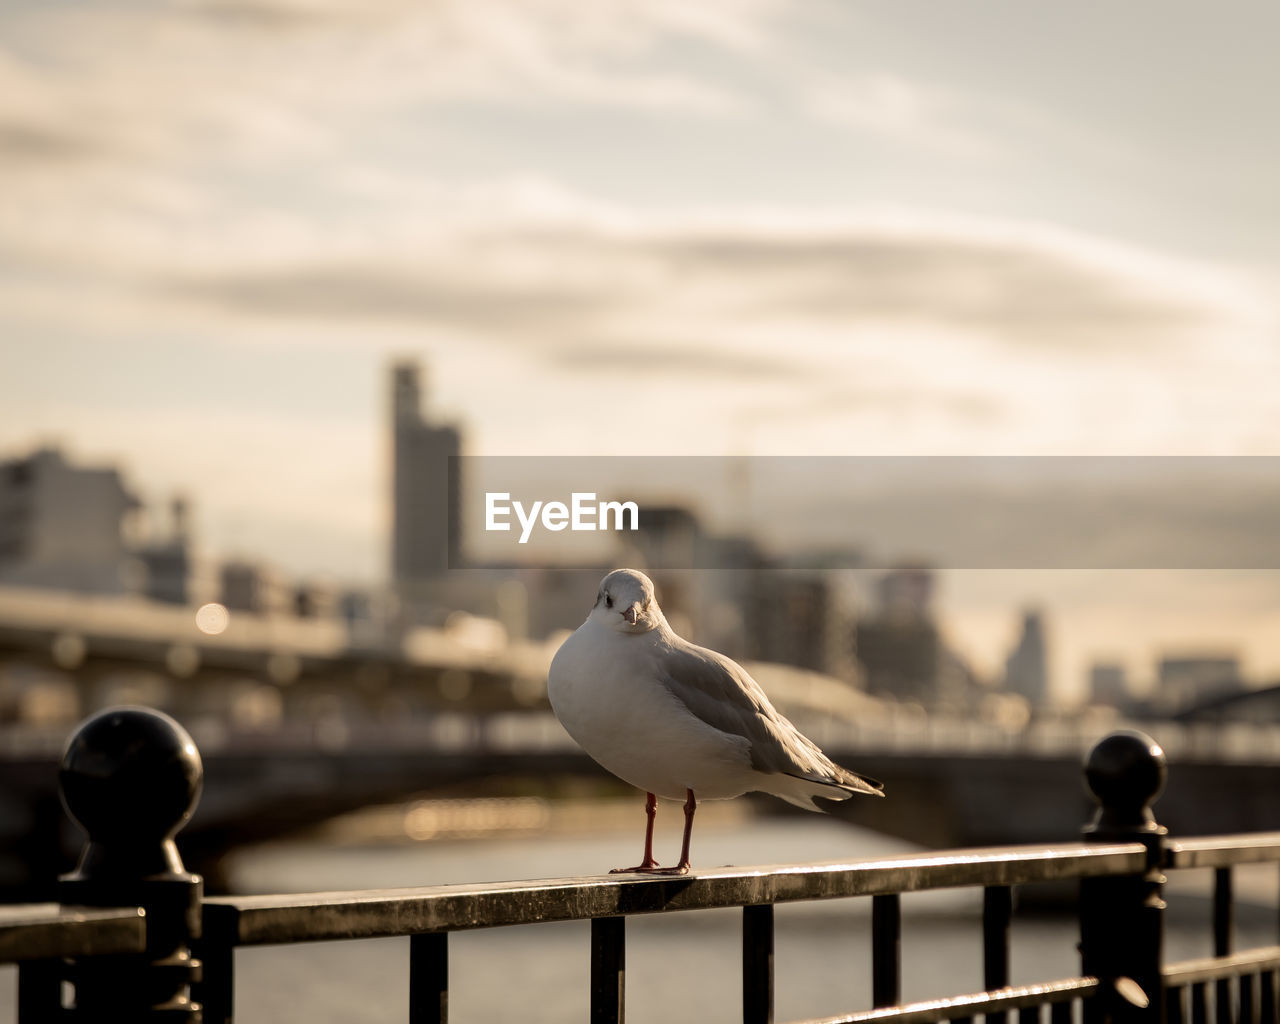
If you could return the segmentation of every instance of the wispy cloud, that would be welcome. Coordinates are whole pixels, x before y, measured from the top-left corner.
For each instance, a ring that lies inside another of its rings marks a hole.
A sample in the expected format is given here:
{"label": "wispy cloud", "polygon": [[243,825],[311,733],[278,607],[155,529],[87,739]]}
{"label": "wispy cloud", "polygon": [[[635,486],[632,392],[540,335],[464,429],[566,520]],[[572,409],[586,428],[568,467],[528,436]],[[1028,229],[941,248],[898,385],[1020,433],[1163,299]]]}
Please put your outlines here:
{"label": "wispy cloud", "polygon": [[801,324],[854,336],[868,327],[893,323],[1025,349],[1097,354],[1102,351],[1161,351],[1196,343],[1215,330],[1240,328],[1264,305],[1243,282],[1228,274],[1078,234],[1032,224],[948,218],[803,219],[775,222],[673,215],[625,228],[596,222],[589,215],[580,221],[561,215],[541,226],[514,220],[500,230],[487,217],[470,226],[454,225],[448,243],[407,260],[376,251],[338,263],[295,256],[242,274],[230,271],[173,277],[156,267],[156,287],[196,302],[245,315],[447,322],[527,346],[583,329],[632,336],[651,330],[655,338],[687,335],[690,323],[712,330],[708,341],[773,323],[781,330]]}
{"label": "wispy cloud", "polygon": [[171,159],[251,153],[287,155],[307,135],[338,143],[350,117],[433,101],[482,100],[679,110],[682,115],[722,112],[737,106],[733,95],[690,63],[668,60],[665,46],[673,42],[742,52],[758,44],[772,5],[755,0],[720,0],[696,15],[674,0],[638,5],[615,1],[586,5],[557,0],[453,0],[425,5],[388,0],[368,4],[318,0],[213,0],[187,4],[118,3],[93,7],[13,12],[4,19],[12,44],[0,53],[0,127],[58,123],[60,134],[82,136],[84,148],[104,136],[137,156]]}
{"label": "wispy cloud", "polygon": [[884,72],[871,72],[858,75],[817,75],[801,88],[800,104],[806,114],[828,124],[866,133],[892,142],[969,159],[982,159],[991,155],[995,141],[976,128],[973,105],[955,92]]}
{"label": "wispy cloud", "polygon": [[[571,0],[451,0],[426,6],[404,0],[209,0],[205,2],[20,8],[0,14],[0,150],[6,150],[6,203],[0,205],[0,310],[11,325],[64,330],[90,339],[195,329],[230,340],[288,336],[292,343],[366,345],[371,334],[424,344],[447,335],[515,354],[548,375],[678,381],[716,376],[729,382],[724,399],[800,419],[893,410],[940,425],[1022,416],[1079,424],[1072,404],[1100,395],[1156,425],[1179,420],[1163,393],[1193,382],[1198,414],[1263,435],[1260,397],[1231,391],[1274,364],[1275,310],[1264,292],[1226,270],[1023,215],[937,213],[903,200],[888,214],[859,203],[861,180],[850,182],[843,200],[805,202],[803,157],[778,146],[801,137],[826,143],[841,124],[860,137],[923,153],[931,179],[998,165],[1023,141],[1070,137],[1071,123],[1015,96],[869,59],[806,64],[795,37],[779,29],[796,10],[783,0],[582,4]],[[731,139],[743,180],[761,179],[757,198],[627,201],[556,177],[514,142],[495,152],[446,127],[538,108],[584,118],[519,122],[539,155],[543,128],[573,136],[560,154],[602,181],[600,148],[586,125],[649,130],[632,179],[662,178],[675,153],[668,129],[721,131],[698,156]],[[1108,391],[1105,374],[1118,366],[1139,376],[1131,395]],[[773,195],[770,182],[793,174],[802,186]],[[462,149],[452,176],[432,162],[450,157]]]}

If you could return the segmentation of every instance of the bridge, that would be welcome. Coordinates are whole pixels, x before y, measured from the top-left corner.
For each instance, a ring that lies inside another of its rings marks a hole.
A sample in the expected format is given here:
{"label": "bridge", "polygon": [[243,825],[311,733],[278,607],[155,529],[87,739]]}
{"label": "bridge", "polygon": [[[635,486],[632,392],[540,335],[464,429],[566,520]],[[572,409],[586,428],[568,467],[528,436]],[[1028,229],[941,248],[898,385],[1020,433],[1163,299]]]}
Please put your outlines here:
{"label": "bridge", "polygon": [[[209,731],[201,739],[205,767],[204,798],[185,835],[187,855],[218,888],[220,859],[235,846],[285,836],[352,809],[422,796],[473,792],[478,783],[527,791],[531,780],[551,791],[559,778],[587,778],[620,794],[631,792],[584,756],[548,713],[457,715],[350,726],[344,734],[297,728],[234,737]],[[1098,724],[1044,723],[1016,733],[969,721],[906,716],[895,725],[887,720],[860,729],[828,720],[800,723],[837,759],[885,781],[892,800],[850,800],[830,807],[831,814],[856,825],[931,847],[1049,841],[1068,833],[1089,802],[1078,781],[1081,753],[1106,730]],[[1166,749],[1175,786],[1162,802],[1162,818],[1182,835],[1280,829],[1280,803],[1272,798],[1280,757],[1280,726],[1143,723]],[[25,862],[48,865],[35,891],[46,891],[57,870],[65,870],[80,836],[66,824],[56,797],[56,762],[63,740],[49,735],[39,749],[30,733],[0,737],[0,761],[7,796],[26,810],[8,818],[19,826],[9,842]],[[762,795],[757,806],[766,813],[805,813]]]}
{"label": "bridge", "polygon": [[[236,615],[228,631],[212,637],[199,631],[191,609],[166,608],[126,598],[97,598],[0,587],[0,667],[16,677],[67,688],[81,713],[124,699],[158,704],[182,720],[205,752],[205,796],[185,835],[190,857],[217,887],[220,858],[236,845],[282,836],[355,808],[427,794],[464,792],[482,780],[585,777],[616,785],[572,744],[546,709],[545,673],[555,644],[497,644],[464,630],[414,630],[394,640],[362,637],[340,623]],[[831,813],[868,828],[930,846],[1046,841],[1062,835],[1085,807],[1085,794],[1075,784],[1080,751],[1121,721],[1111,718],[1045,718],[1014,729],[995,722],[939,716],[868,697],[835,680],[783,666],[752,664],[751,670],[789,716],[837,760],[885,781],[892,799],[834,804]],[[1265,798],[1280,760],[1280,726],[1243,721],[1141,723],[1165,746],[1178,787],[1161,808],[1182,834],[1280,828],[1276,806]],[[80,838],[61,812],[54,787],[66,726],[58,719],[43,728],[28,724],[0,729],[0,849],[0,889],[42,892],[67,865]],[[783,804],[761,797],[760,808],[787,814]],[[1044,802],[1045,791],[1079,796]],[[28,876],[32,864],[46,866],[39,877]]]}
{"label": "bridge", "polygon": [[395,632],[367,623],[234,612],[221,632],[202,631],[195,609],[161,604],[128,595],[97,595],[0,586],[0,668],[35,682],[70,684],[75,699],[91,706],[111,705],[115,693],[144,691],[179,713],[246,717],[235,701],[246,696],[251,718],[317,716],[317,707],[372,708],[399,701],[410,709],[465,707],[477,711],[520,709],[540,703],[554,645],[501,640],[466,616],[449,629],[416,628]]}

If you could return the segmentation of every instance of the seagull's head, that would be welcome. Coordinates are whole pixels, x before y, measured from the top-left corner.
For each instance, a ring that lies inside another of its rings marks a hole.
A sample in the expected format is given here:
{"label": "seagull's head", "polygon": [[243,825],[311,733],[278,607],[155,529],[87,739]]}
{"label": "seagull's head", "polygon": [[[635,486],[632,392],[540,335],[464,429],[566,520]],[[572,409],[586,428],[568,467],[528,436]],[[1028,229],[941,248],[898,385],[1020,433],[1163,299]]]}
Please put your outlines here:
{"label": "seagull's head", "polygon": [[618,569],[608,574],[602,581],[590,617],[616,631],[626,633],[644,633],[657,627],[664,619],[655,597],[654,585],[646,575],[634,569]]}

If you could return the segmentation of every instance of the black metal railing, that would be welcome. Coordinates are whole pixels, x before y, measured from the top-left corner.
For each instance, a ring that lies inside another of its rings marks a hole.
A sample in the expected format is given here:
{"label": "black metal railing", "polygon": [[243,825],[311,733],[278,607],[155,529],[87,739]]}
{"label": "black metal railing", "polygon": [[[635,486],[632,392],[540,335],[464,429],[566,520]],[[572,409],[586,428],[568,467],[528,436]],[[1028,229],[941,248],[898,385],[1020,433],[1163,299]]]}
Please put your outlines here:
{"label": "black metal railing", "polygon": [[[67,808],[90,834],[78,870],[60,881],[61,904],[0,908],[0,962],[19,963],[19,1021],[232,1021],[235,1001],[235,949],[252,946],[394,936],[410,936],[410,1021],[439,1022],[448,1019],[450,933],[468,930],[566,920],[590,920],[590,1020],[621,1022],[625,1007],[626,921],[630,916],[740,907],[743,1020],[755,1024],[774,1019],[774,906],[789,902],[870,897],[872,1008],[811,1024],[868,1021],[919,1024],[941,1021],[1032,1024],[1188,1024],[1280,1024],[1280,946],[1233,952],[1233,871],[1239,865],[1280,861],[1280,832],[1170,841],[1150,810],[1166,779],[1163,753],[1152,740],[1136,732],[1112,733],[1091,750],[1084,770],[1099,807],[1080,842],[944,851],[848,862],[702,870],[683,876],[609,876],[387,890],[202,898],[200,878],[185,872],[172,838],[191,813],[200,789],[200,756],[180,725],[148,709],[112,709],[87,720],[72,737],[60,769],[60,785]],[[983,990],[922,1002],[902,1004],[901,896],[957,886],[982,890]],[[1080,975],[1017,986],[1010,985],[1010,936],[1015,886],[1064,881],[1079,882]],[[1214,870],[1213,957],[1172,964],[1163,962],[1164,871]]]}

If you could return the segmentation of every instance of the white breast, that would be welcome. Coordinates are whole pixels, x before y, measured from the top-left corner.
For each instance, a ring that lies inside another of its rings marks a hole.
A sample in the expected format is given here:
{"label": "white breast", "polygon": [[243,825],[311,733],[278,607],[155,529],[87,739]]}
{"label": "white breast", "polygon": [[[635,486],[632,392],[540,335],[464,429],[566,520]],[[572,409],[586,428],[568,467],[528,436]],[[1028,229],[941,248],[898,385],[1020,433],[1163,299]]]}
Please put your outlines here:
{"label": "white breast", "polygon": [[558,718],[575,741],[605,769],[637,788],[673,799],[684,799],[686,789],[692,789],[698,797],[712,799],[736,796],[754,787],[747,739],[722,732],[694,717],[657,678],[648,635],[617,634],[589,620],[563,644],[553,660],[548,679],[548,697]]}

